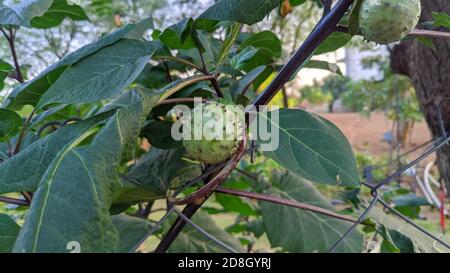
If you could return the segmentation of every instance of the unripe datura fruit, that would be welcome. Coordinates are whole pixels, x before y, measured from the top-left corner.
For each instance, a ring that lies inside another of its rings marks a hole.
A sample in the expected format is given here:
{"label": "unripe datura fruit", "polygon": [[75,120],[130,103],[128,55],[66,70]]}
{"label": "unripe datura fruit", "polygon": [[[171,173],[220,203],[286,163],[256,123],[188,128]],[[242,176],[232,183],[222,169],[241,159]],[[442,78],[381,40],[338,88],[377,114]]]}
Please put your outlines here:
{"label": "unripe datura fruit", "polygon": [[[191,139],[183,139],[183,145],[187,151],[187,156],[203,163],[214,164],[221,162],[229,158],[236,152],[239,142],[239,137],[242,133],[242,121],[240,116],[236,110],[225,106],[225,105],[214,101],[210,101],[198,106],[194,107],[191,112],[191,116],[184,120],[183,130],[185,130],[185,125],[190,123],[190,133]],[[195,137],[195,132],[201,132],[201,139]]]}
{"label": "unripe datura fruit", "polygon": [[359,12],[359,20],[360,32],[366,40],[382,44],[386,44],[401,40],[415,28],[418,23],[421,12],[421,5],[420,0],[363,0]]}

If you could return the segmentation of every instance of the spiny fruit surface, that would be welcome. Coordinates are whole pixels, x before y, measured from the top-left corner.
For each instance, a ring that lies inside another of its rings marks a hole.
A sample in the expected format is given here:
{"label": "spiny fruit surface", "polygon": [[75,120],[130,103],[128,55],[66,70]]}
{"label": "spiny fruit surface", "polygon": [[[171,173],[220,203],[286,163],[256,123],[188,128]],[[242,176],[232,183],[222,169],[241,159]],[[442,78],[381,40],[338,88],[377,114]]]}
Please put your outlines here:
{"label": "spiny fruit surface", "polygon": [[[229,158],[236,152],[239,141],[238,137],[242,130],[242,122],[237,112],[218,102],[209,102],[195,107],[191,112],[191,116],[184,121],[183,131],[188,123],[191,127],[190,140],[183,139],[183,145],[187,152],[187,156],[203,163],[214,164],[221,162]],[[197,131],[197,136],[195,135]],[[201,135],[199,136],[200,131]]]}
{"label": "spiny fruit surface", "polygon": [[418,23],[421,11],[421,7],[420,0],[363,0],[359,14],[359,23],[361,33],[366,40],[375,42],[381,44],[386,44],[401,40],[409,33],[413,30]]}

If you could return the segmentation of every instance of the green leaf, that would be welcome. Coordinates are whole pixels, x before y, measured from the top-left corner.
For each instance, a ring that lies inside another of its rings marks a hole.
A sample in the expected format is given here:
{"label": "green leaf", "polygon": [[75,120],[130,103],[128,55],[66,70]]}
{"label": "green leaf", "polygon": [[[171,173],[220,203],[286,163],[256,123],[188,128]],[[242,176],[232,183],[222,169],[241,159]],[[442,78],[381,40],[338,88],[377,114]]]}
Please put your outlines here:
{"label": "green leaf", "polygon": [[7,215],[5,214],[1,214],[0,212],[0,253],[10,253],[12,250],[18,234],[20,230],[20,226],[12,219]]}
{"label": "green leaf", "polygon": [[109,210],[116,192],[120,186],[118,170],[124,154],[131,149],[147,115],[159,99],[159,95],[144,95],[141,101],[128,107],[119,109],[95,137],[90,144],[78,147],[80,143],[96,131],[91,130],[63,147],[52,162],[40,182],[32,204],[14,248],[14,252],[67,252],[66,247],[68,242],[75,241],[80,244],[81,252],[118,252],[119,240],[118,234],[113,225]]}
{"label": "green leaf", "polygon": [[343,74],[340,68],[337,64],[326,62],[328,61],[310,60],[302,67],[305,68],[320,69],[329,71],[337,74],[343,76]]}
{"label": "green leaf", "polygon": [[324,40],[316,50],[315,49],[314,55],[318,55],[334,51],[344,46],[352,39],[352,35],[351,35],[347,33],[337,32],[333,32],[329,37]]}
{"label": "green leaf", "polygon": [[251,46],[249,46],[245,48],[240,52],[234,56],[232,58],[230,61],[231,66],[235,69],[243,69],[247,61],[251,60],[256,54],[258,51],[259,50]]}
{"label": "green leaf", "polygon": [[193,30],[192,29],[193,19],[189,18],[190,19],[185,19],[177,23],[172,25],[167,28],[159,35],[159,39],[167,46],[172,49],[188,49],[195,48],[195,44],[193,39],[191,35]]}
{"label": "green leaf", "polygon": [[262,21],[264,17],[268,15],[274,9],[279,7],[281,0],[248,0],[244,1],[240,0],[219,0],[198,17],[208,19],[219,21],[234,21],[242,23],[249,25]]}
{"label": "green leaf", "polygon": [[448,29],[450,29],[450,15],[444,12],[432,12],[432,15],[435,20],[435,21],[433,24],[434,26],[439,27],[444,27]]}
{"label": "green leaf", "polygon": [[358,1],[354,2],[351,12],[349,16],[348,23],[349,34],[354,35],[358,34],[360,26],[359,25],[359,19],[360,9],[363,2],[363,0],[356,0]]}
{"label": "green leaf", "polygon": [[[164,197],[171,184],[181,184],[180,180],[188,181],[199,175],[199,172],[191,174],[190,171],[194,168],[200,168],[199,165],[183,159],[185,153],[184,149],[164,150],[155,148],[151,148],[151,150],[142,156],[130,169],[126,176],[133,180],[138,185],[155,193],[151,197],[147,196],[144,200],[147,200],[153,196],[156,198]],[[185,175],[187,171],[190,175]]]}
{"label": "green leaf", "polygon": [[2,90],[4,86],[4,82],[5,80],[12,71],[14,71],[14,68],[10,64],[6,62],[1,59],[0,60],[0,91]]}
{"label": "green leaf", "polygon": [[[203,235],[199,233],[191,226],[188,223],[185,228],[180,233],[168,250],[171,253],[226,253],[228,252]],[[192,221],[213,236],[239,252],[244,252],[239,241],[222,229],[218,227],[210,216],[206,212],[199,211],[193,216]]]}
{"label": "green leaf", "polygon": [[[357,187],[360,185],[356,162],[352,149],[346,138],[338,128],[330,122],[315,114],[297,109],[281,109],[278,111],[279,117],[279,122],[272,120],[272,115],[278,112],[269,112],[268,115],[260,112],[258,121],[267,123],[270,131],[279,130],[279,147],[273,151],[263,152],[268,156],[293,173],[310,181],[332,185]],[[265,142],[258,139],[260,144]]]}
{"label": "green leaf", "polygon": [[[74,64],[105,47],[112,45],[124,37],[134,29],[137,25],[127,25],[105,36],[104,36],[96,41],[79,49],[71,54],[66,56],[58,62],[52,65],[39,74],[38,76],[26,83],[21,85],[12,92],[8,97],[7,104],[8,108],[21,109],[24,105],[28,105],[36,106],[36,105],[43,94],[51,87],[54,82],[56,82],[63,72]],[[103,74],[106,71],[102,71]]]}
{"label": "green leaf", "polygon": [[449,253],[449,251],[446,247],[415,228],[406,222],[400,220],[384,212],[378,208],[374,208],[369,215],[370,217],[377,225],[376,229],[384,238],[389,243],[395,247],[400,252],[430,253]]}
{"label": "green leaf", "polygon": [[230,93],[235,101],[237,97],[243,93],[243,91],[251,85],[265,69],[265,66],[259,66],[249,72],[238,81],[235,82],[230,88]]}
{"label": "green leaf", "polygon": [[46,137],[35,142],[14,156],[4,161],[0,166],[0,193],[4,193],[24,191],[34,191],[37,189],[39,182],[49,166],[61,148],[77,139],[94,127],[100,122],[111,116],[113,112],[107,112],[80,122],[67,125]]}
{"label": "green leaf", "polygon": [[52,4],[53,0],[23,0],[16,4],[14,4],[8,7],[0,3],[0,25],[12,25],[30,27],[30,23],[31,19],[37,16],[42,16],[48,9]]}
{"label": "green leaf", "polygon": [[119,235],[119,242],[118,253],[129,253],[140,240],[146,235],[150,228],[150,223],[146,220],[124,214],[120,214],[112,217],[113,224]]}
{"label": "green leaf", "polygon": [[231,48],[235,42],[240,32],[242,25],[240,24],[233,24],[229,29],[227,36],[218,55],[218,58],[216,62],[217,66],[220,66],[223,61],[228,55],[230,51]]}
{"label": "green leaf", "polygon": [[42,29],[51,28],[60,25],[64,19],[68,17],[75,21],[89,20],[89,19],[85,12],[79,5],[73,4],[68,4],[66,0],[54,0],[52,4],[49,9],[45,13],[45,14],[41,16],[35,17],[31,20],[31,27],[36,28]]}
{"label": "green leaf", "polygon": [[244,70],[249,71],[261,65],[271,64],[275,59],[281,56],[282,49],[281,46],[281,42],[277,36],[273,32],[269,31],[264,31],[252,35],[244,41],[241,45],[241,50],[245,49],[245,48],[250,46],[256,48],[258,51],[251,59],[247,61],[245,67],[244,65]]}
{"label": "green leaf", "polygon": [[62,103],[66,104],[83,103],[91,103],[109,98],[126,88],[131,83],[137,78],[155,51],[155,47],[150,43],[134,40],[124,39],[108,47],[102,49],[68,68],[48,90],[40,99],[37,108],[40,108],[51,103]]}
{"label": "green leaf", "polygon": [[181,141],[173,140],[171,133],[173,122],[168,121],[154,120],[150,120],[142,130],[142,134],[149,142],[153,146],[160,149],[173,149],[180,148],[182,145]]}
{"label": "green leaf", "polygon": [[430,48],[435,52],[437,52],[437,50],[436,46],[433,41],[433,40],[428,37],[420,36],[416,36],[418,37],[415,37],[421,44]]}
{"label": "green leaf", "polygon": [[[261,210],[266,233],[271,243],[272,247],[281,247],[285,251],[296,253],[299,252],[305,253],[316,252],[326,252],[337,241],[341,238],[351,225],[350,223],[308,211],[281,205],[260,201]],[[272,181],[272,187],[266,193],[286,199],[306,203],[327,209],[333,210],[333,208],[322,194],[309,182],[291,173],[285,173],[283,174],[276,174]],[[360,253],[363,249],[363,238],[356,230],[336,251],[341,252]]]}
{"label": "green leaf", "polygon": [[19,131],[22,126],[22,119],[16,112],[6,109],[0,108],[0,141],[7,141],[16,135]]}
{"label": "green leaf", "polygon": [[243,200],[239,197],[228,195],[219,193],[215,193],[215,200],[228,212],[235,212],[242,216],[253,216],[257,215],[257,214],[253,207],[247,202]]}

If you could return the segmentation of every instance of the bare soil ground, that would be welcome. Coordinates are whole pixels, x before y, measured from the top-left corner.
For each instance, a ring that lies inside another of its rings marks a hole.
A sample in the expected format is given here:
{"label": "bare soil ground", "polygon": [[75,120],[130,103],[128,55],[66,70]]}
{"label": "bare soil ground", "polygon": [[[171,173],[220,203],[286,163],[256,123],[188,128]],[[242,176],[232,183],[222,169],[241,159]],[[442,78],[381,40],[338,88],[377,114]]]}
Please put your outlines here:
{"label": "bare soil ground", "polygon": [[[389,144],[383,141],[383,134],[391,130],[392,130],[392,122],[385,117],[383,113],[373,113],[369,118],[361,116],[359,113],[322,113],[320,115],[334,123],[344,134],[348,139],[355,151],[365,153],[371,154],[374,156],[381,156],[389,153]],[[401,150],[406,151],[415,147],[429,140],[432,137],[425,122],[421,122],[415,124],[410,138],[406,146]]]}

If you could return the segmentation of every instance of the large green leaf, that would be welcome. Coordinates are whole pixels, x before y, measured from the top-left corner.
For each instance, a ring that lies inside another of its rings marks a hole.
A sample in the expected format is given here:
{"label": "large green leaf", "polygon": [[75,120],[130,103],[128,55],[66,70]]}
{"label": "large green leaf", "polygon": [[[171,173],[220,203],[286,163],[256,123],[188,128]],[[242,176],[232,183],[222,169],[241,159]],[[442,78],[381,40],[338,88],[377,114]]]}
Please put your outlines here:
{"label": "large green leaf", "polygon": [[8,76],[14,69],[13,68],[10,64],[6,62],[1,59],[0,60],[0,91],[3,89],[4,85],[4,81]]}
{"label": "large green leaf", "polygon": [[22,119],[16,112],[6,109],[0,108],[0,141],[7,141],[16,135],[19,131],[22,125]]}
{"label": "large green leaf", "polygon": [[118,170],[124,152],[131,149],[147,115],[151,109],[159,101],[159,95],[145,95],[141,101],[128,107],[119,109],[95,137],[91,143],[81,147],[77,146],[92,134],[91,130],[63,147],[59,152],[48,168],[40,183],[24,225],[19,235],[14,248],[14,252],[66,252],[67,243],[74,241],[79,243],[82,252],[111,252],[118,251],[119,239],[117,231],[114,227],[109,211],[116,191],[120,186]]}
{"label": "large green leaf", "polygon": [[404,252],[427,253],[450,253],[450,250],[440,243],[425,234],[409,224],[391,215],[387,214],[382,210],[378,208],[375,208],[370,212],[369,216],[377,225],[376,229],[383,237],[385,241],[383,243],[384,250],[390,249],[390,252]]}
{"label": "large green leaf", "polygon": [[45,13],[45,14],[41,16],[35,17],[31,20],[31,26],[34,28],[49,28],[57,26],[61,24],[66,17],[70,18],[76,21],[88,20],[88,17],[83,9],[79,5],[73,4],[68,4],[66,0],[54,0],[52,4],[49,9]]}
{"label": "large green leaf", "polygon": [[49,166],[61,148],[79,138],[89,130],[96,126],[100,122],[111,116],[113,112],[107,112],[83,121],[67,125],[57,131],[27,147],[26,149],[22,150],[16,155],[4,161],[0,166],[0,193],[16,192],[23,191],[34,191],[37,189],[39,182]]}
{"label": "large green leaf", "polygon": [[172,49],[190,49],[196,47],[191,35],[193,30],[192,29],[193,19],[185,19],[166,28],[159,36],[159,40]]}
{"label": "large green leaf", "polygon": [[147,220],[131,216],[125,214],[121,214],[112,217],[113,223],[119,235],[119,244],[118,253],[127,253],[131,251],[135,246],[148,232],[150,228],[150,224]]}
{"label": "large green leaf", "polygon": [[10,6],[6,6],[0,3],[0,25],[14,25],[21,26],[30,27],[30,20],[37,16],[42,16],[48,9],[52,4],[53,0],[25,0]]}
{"label": "large green leaf", "polygon": [[27,104],[35,106],[41,97],[60,76],[64,71],[74,64],[86,57],[98,51],[103,48],[113,44],[130,34],[135,29],[136,25],[127,25],[103,37],[92,43],[81,48],[52,65],[46,69],[33,79],[15,89],[8,97],[7,106],[11,108],[18,108],[18,109]]}
{"label": "large green leaf", "polygon": [[[173,253],[224,253],[228,252],[208,238],[201,234],[188,224],[187,225],[178,236],[169,249],[168,252]],[[240,242],[224,230],[218,227],[210,216],[206,212],[199,211],[193,216],[192,221],[213,236],[234,249],[239,252],[243,252]]]}
{"label": "large green leaf", "polygon": [[264,31],[252,35],[245,40],[240,47],[242,51],[248,47],[257,49],[257,51],[252,58],[247,61],[243,67],[244,70],[249,71],[259,66],[269,64],[273,62],[277,58],[281,56],[282,49],[281,42],[277,36],[273,32],[269,31]]}
{"label": "large green leaf", "polygon": [[[350,226],[350,223],[330,217],[299,209],[271,203],[259,201],[266,233],[273,247],[282,247],[283,251],[294,252],[327,252],[331,246],[343,236]],[[291,173],[286,173],[282,174],[276,174],[272,182],[272,186],[266,193],[290,200],[306,203],[328,209],[332,210],[333,208],[322,194],[309,182]],[[361,233],[355,232],[336,250],[340,252],[360,253],[363,248],[363,239]]]}
{"label": "large green leaf", "polygon": [[236,99],[238,95],[242,94],[246,89],[246,88],[250,88],[249,87],[265,69],[267,67],[263,66],[259,66],[252,70],[240,79],[240,80],[235,82],[230,88],[230,92],[233,99]]}
{"label": "large green leaf", "polygon": [[185,153],[184,149],[167,150],[163,150],[155,148],[151,148],[151,150],[142,156],[130,169],[126,175],[132,182],[125,183],[116,202],[125,202],[148,201],[158,199],[165,197],[167,191],[171,185],[181,184],[183,181],[187,181],[201,174],[201,167],[197,164],[188,161],[183,159]]}
{"label": "large green leaf", "polygon": [[450,29],[450,15],[445,13],[446,12],[433,12],[432,15],[435,20],[433,24],[435,26],[440,27],[444,27],[448,29]]}
{"label": "large green leaf", "polygon": [[222,21],[234,21],[251,25],[258,22],[262,21],[264,17],[268,15],[275,8],[279,7],[281,0],[248,0],[244,1],[240,0],[219,0],[205,11],[205,12],[201,14],[199,18],[209,19],[213,20]]}
{"label": "large green leaf", "polygon": [[351,35],[347,33],[338,32],[334,32],[327,38],[326,38],[314,52],[315,55],[318,55],[330,52],[332,52],[344,46],[352,39],[352,35]]}
{"label": "large green leaf", "polygon": [[315,60],[309,60],[303,67],[303,68],[318,69],[326,70],[339,75],[343,76],[343,74],[339,66],[336,64],[325,61]]}
{"label": "large green leaf", "polygon": [[155,51],[155,47],[151,43],[134,40],[124,39],[110,46],[106,47],[76,63],[63,72],[56,82],[53,84],[41,98],[37,106],[39,108],[51,103],[62,103],[66,104],[79,103],[90,103],[109,98],[126,88],[131,83],[137,78]]}
{"label": "large green leaf", "polygon": [[0,253],[8,253],[12,251],[15,242],[18,234],[20,230],[20,226],[12,219],[7,215],[3,214],[0,213]]}
{"label": "large green leaf", "polygon": [[[330,122],[315,114],[297,109],[280,109],[279,111],[259,114],[259,120],[264,123],[267,123],[271,131],[278,130],[279,134],[279,145],[275,150],[265,152],[265,154],[273,159],[285,168],[298,175],[314,182],[343,186],[351,186],[356,187],[360,185],[356,162],[352,149],[346,138],[337,127]],[[278,123],[272,119],[273,114],[279,114],[279,121]],[[264,143],[260,139],[258,143]]]}

